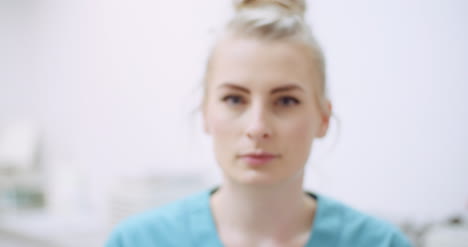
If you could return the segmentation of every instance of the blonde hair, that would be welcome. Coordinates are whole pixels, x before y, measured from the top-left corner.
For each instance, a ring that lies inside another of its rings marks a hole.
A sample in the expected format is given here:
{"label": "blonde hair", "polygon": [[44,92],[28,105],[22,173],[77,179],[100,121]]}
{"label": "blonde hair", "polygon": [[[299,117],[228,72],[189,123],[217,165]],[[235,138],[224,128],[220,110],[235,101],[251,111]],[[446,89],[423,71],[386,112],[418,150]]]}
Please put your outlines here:
{"label": "blonde hair", "polygon": [[[264,40],[295,40],[300,41],[308,46],[313,54],[315,69],[318,73],[319,79],[317,87],[318,87],[318,102],[320,107],[324,112],[328,112],[327,108],[325,103],[327,99],[325,62],[322,50],[312,34],[311,28],[307,25],[304,15],[306,8],[306,4],[304,0],[234,0],[233,2],[236,12],[233,18],[227,23],[224,32],[231,34]],[[206,74],[208,74],[212,54],[211,53],[207,66],[205,74],[205,94],[204,98],[206,98]]]}

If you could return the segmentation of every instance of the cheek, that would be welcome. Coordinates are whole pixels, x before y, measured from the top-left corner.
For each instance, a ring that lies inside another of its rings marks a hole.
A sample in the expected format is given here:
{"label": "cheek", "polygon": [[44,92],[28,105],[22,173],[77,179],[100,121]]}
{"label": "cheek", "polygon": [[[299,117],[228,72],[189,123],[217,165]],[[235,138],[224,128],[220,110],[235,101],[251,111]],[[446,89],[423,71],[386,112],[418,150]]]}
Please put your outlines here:
{"label": "cheek", "polygon": [[288,144],[291,151],[295,152],[299,152],[299,151],[308,153],[310,149],[314,134],[313,136],[315,126],[312,119],[305,117],[300,117],[295,119],[292,123],[288,124],[287,131],[284,132],[284,138]]}
{"label": "cheek", "polygon": [[232,134],[232,127],[227,120],[219,116],[215,116],[214,118],[213,116],[210,122],[210,123],[212,127],[212,135],[214,139],[220,139],[225,138],[230,134]]}
{"label": "cheek", "polygon": [[210,127],[210,128],[214,138],[215,137],[219,135],[223,135],[229,133],[229,132],[232,127],[229,123],[232,122],[232,118],[228,115],[218,106],[212,106],[209,111],[208,118],[208,123]]}
{"label": "cheek", "polygon": [[230,114],[224,109],[220,109],[220,106],[214,106],[210,108],[210,112],[207,119],[207,123],[209,126],[210,133],[215,143],[230,143],[235,136],[238,131],[236,126],[236,121],[235,117]]}
{"label": "cheek", "polygon": [[313,125],[312,120],[305,117],[300,117],[296,119],[295,119],[294,123],[290,126],[289,131],[290,136],[294,138],[295,139],[308,139],[312,136],[314,123]]}
{"label": "cheek", "polygon": [[227,114],[225,110],[214,107],[213,106],[207,118],[207,122],[209,126],[210,133],[213,143],[213,148],[216,159],[219,165],[223,166],[223,165],[232,163],[233,156],[236,150],[237,136],[238,128],[236,124],[235,118]]}

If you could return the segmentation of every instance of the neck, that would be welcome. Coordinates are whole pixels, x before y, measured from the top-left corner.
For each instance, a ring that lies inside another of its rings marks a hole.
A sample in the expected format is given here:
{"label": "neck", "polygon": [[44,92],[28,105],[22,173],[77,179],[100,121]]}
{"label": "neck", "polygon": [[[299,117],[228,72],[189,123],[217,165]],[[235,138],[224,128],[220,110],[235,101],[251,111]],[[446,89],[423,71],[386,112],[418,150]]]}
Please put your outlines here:
{"label": "neck", "polygon": [[231,232],[237,232],[244,235],[259,236],[273,236],[284,239],[290,238],[298,233],[309,232],[315,210],[315,202],[303,192],[302,178],[297,181],[291,181],[285,184],[271,186],[241,185],[226,181],[212,197],[211,203],[213,207],[214,214],[218,227]]}

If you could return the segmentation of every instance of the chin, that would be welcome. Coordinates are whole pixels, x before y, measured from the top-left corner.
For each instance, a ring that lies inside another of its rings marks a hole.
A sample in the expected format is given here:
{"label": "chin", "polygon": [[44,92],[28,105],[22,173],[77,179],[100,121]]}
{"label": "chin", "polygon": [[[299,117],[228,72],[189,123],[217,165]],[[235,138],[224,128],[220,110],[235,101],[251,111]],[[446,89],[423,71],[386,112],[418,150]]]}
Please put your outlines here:
{"label": "chin", "polygon": [[269,174],[264,172],[252,170],[248,170],[250,171],[243,171],[239,174],[235,174],[235,176],[231,176],[230,179],[234,181],[237,184],[245,185],[260,186],[272,186],[278,184],[287,180],[287,178],[275,176],[273,174]]}
{"label": "chin", "polygon": [[294,168],[289,166],[289,169],[283,169],[286,167],[281,167],[281,164],[270,164],[267,166],[254,168],[247,166],[243,163],[235,163],[223,168],[224,178],[235,184],[249,186],[249,185],[256,186],[273,186],[285,183],[299,177],[303,172],[303,167],[298,167]]}

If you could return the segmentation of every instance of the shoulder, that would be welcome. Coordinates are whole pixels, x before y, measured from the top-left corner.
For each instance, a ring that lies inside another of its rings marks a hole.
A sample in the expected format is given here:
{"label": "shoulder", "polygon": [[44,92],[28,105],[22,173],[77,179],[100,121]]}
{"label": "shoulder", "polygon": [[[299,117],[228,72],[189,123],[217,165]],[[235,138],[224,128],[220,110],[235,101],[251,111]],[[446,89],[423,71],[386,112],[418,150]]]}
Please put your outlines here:
{"label": "shoulder", "polygon": [[204,191],[170,203],[157,208],[126,218],[115,227],[107,243],[106,247],[125,247],[130,246],[134,247],[143,246],[153,246],[156,244],[160,246],[182,246],[181,241],[188,240],[190,215],[205,203],[205,196],[207,192]]}
{"label": "shoulder", "polygon": [[[337,246],[350,246],[351,244],[354,246],[391,247],[407,247],[412,246],[404,235],[397,227],[386,221],[358,210],[337,200],[324,196],[319,196],[319,197],[323,212],[321,212],[335,221],[329,224],[336,224],[335,229],[340,229],[337,233],[340,244]],[[322,217],[323,219],[327,217]]]}

